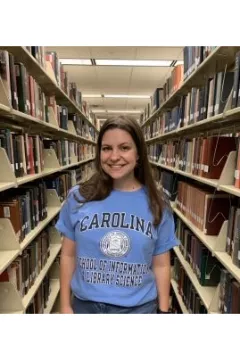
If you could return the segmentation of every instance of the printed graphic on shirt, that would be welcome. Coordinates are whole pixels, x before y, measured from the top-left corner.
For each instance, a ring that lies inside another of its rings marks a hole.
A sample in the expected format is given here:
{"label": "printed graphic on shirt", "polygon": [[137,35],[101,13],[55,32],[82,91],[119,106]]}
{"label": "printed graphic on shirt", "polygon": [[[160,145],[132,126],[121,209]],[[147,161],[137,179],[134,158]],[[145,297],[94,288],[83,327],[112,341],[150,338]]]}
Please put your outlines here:
{"label": "printed graphic on shirt", "polygon": [[144,277],[150,272],[149,266],[147,264],[135,263],[130,263],[118,261],[98,259],[96,258],[80,257],[78,260],[78,264],[80,269],[82,278],[86,283],[91,284],[97,284],[114,285],[120,287],[136,287],[141,286],[144,281]]}
{"label": "printed graphic on shirt", "polygon": [[130,248],[130,240],[126,233],[119,231],[113,231],[108,233],[101,239],[100,244],[100,248],[103,254],[107,256],[114,257],[121,257],[125,255],[129,252]]}
{"label": "printed graphic on shirt", "polygon": [[91,215],[87,215],[79,222],[78,228],[80,232],[84,232],[90,230],[102,228],[118,228],[134,230],[140,232],[149,237],[152,238],[152,224],[151,222],[132,214],[127,215],[127,214],[123,212],[119,213],[115,212],[113,213],[104,213],[100,214],[96,213]]}

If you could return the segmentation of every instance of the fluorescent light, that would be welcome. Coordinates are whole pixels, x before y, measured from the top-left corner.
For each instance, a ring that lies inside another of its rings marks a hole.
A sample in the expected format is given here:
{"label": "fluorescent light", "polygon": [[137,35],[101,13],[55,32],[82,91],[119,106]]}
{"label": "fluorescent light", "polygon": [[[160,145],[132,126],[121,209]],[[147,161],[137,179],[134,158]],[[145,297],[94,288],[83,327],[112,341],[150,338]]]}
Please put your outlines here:
{"label": "fluorescent light", "polygon": [[87,95],[83,94],[83,96],[82,94],[83,98],[100,98],[103,96],[100,94],[85,94]]}
{"label": "fluorescent light", "polygon": [[163,60],[123,60],[105,59],[97,59],[95,60],[97,67],[98,65],[103,66],[136,66],[163,67],[170,67],[172,60],[171,61]]}
{"label": "fluorescent light", "polygon": [[118,94],[120,95],[111,94],[107,94],[103,96],[106,98],[135,98],[144,99],[148,99],[151,97],[148,95],[122,95]]}
{"label": "fluorescent light", "polygon": [[108,110],[108,113],[140,113],[143,111],[139,110]]}
{"label": "fluorescent light", "polygon": [[90,59],[60,59],[59,61],[64,65],[92,65],[92,63]]}
{"label": "fluorescent light", "polygon": [[179,61],[181,60],[177,61],[175,65],[173,66],[182,65],[184,64],[184,61]]}
{"label": "fluorescent light", "polygon": [[104,109],[94,109],[94,108],[90,110],[94,113],[104,113],[108,112]]}
{"label": "fluorescent light", "polygon": [[[95,62],[97,66],[132,66],[153,67],[170,67],[173,61],[171,60],[126,60],[104,59],[96,59]],[[89,59],[70,59],[64,58],[66,59],[59,59],[60,62],[64,65],[93,65],[91,60]]]}
{"label": "fluorescent light", "polygon": [[83,94],[83,98],[102,98],[127,98],[146,99],[150,99],[150,95],[137,95],[115,94]]}
{"label": "fluorescent light", "polygon": [[90,110],[94,113],[135,113],[139,114],[137,113],[142,113],[142,110],[119,110],[97,109],[92,109]]}

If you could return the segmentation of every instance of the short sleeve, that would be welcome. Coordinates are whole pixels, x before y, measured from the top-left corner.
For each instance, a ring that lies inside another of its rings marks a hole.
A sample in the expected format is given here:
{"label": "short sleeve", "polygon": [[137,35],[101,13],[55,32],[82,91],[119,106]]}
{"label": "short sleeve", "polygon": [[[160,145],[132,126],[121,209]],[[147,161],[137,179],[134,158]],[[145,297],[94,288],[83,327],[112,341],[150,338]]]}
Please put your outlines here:
{"label": "short sleeve", "polygon": [[57,230],[63,234],[66,237],[74,241],[75,241],[75,232],[70,219],[70,213],[71,215],[70,207],[70,203],[71,201],[70,197],[68,197],[65,202],[60,212],[58,221],[57,222],[55,226]]}
{"label": "short sleeve", "polygon": [[174,219],[172,214],[170,210],[165,208],[163,212],[163,214],[161,222],[159,225],[157,232],[158,235],[153,255],[158,255],[164,253],[168,251],[174,247],[179,245],[179,241],[176,237],[175,232],[175,228]]}

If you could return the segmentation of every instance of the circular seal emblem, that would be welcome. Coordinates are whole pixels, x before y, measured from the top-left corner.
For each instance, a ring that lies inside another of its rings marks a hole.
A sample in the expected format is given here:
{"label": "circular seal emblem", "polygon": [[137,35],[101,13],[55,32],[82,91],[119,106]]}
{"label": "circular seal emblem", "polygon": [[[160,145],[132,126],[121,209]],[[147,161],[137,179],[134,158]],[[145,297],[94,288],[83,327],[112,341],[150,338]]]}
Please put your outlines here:
{"label": "circular seal emblem", "polygon": [[128,236],[123,232],[119,231],[113,231],[108,233],[101,239],[100,244],[100,248],[104,255],[109,256],[116,257],[120,257],[126,255],[130,249],[130,240]]}

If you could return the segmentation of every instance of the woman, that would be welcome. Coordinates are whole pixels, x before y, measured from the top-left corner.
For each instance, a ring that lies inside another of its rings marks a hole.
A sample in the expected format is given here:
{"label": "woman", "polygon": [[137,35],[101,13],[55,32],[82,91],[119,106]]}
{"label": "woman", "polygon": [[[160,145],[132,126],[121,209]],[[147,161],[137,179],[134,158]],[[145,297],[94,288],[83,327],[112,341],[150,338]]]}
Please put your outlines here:
{"label": "woman", "polygon": [[[61,313],[157,313],[157,308],[163,313],[168,313],[169,309],[170,275],[170,259],[169,250],[178,244],[175,234],[173,217],[169,208],[165,205],[152,177],[151,170],[148,160],[146,147],[141,129],[136,121],[122,116],[117,118],[107,120],[101,128],[98,139],[96,153],[96,173],[91,179],[80,186],[76,186],[70,191],[67,199],[61,211],[56,227],[64,236],[61,254],[60,283]],[[71,303],[71,291],[74,295]]]}

